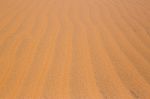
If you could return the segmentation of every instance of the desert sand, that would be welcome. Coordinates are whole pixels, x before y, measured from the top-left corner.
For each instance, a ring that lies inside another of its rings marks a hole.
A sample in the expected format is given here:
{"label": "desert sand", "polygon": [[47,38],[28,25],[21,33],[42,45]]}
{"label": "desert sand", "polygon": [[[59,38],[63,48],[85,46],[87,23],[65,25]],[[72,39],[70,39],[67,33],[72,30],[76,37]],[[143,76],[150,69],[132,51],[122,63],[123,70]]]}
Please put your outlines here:
{"label": "desert sand", "polygon": [[150,0],[0,0],[0,99],[150,99]]}

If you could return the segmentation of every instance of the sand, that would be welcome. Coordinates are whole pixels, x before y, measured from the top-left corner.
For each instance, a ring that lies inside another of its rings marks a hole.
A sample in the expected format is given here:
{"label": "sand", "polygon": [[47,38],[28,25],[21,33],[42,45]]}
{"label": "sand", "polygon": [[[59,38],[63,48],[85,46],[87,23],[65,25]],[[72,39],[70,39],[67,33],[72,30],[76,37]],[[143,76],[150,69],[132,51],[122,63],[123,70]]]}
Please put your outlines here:
{"label": "sand", "polygon": [[150,99],[150,11],[150,0],[0,0],[0,99]]}

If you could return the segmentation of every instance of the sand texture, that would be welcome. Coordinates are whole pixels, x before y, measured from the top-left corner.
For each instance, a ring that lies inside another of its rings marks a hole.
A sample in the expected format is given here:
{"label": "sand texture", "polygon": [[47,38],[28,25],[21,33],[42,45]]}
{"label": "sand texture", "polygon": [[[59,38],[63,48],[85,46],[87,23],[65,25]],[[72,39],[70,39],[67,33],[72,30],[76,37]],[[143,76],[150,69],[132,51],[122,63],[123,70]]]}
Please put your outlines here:
{"label": "sand texture", "polygon": [[0,0],[0,99],[150,99],[150,0]]}

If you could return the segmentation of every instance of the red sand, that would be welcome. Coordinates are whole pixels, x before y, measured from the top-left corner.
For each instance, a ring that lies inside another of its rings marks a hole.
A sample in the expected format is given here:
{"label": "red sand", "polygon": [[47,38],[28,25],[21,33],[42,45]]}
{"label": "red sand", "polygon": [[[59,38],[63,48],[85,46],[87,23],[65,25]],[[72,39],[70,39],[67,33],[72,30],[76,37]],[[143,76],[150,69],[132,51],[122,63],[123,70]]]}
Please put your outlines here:
{"label": "red sand", "polygon": [[0,99],[150,99],[150,11],[150,0],[0,0]]}

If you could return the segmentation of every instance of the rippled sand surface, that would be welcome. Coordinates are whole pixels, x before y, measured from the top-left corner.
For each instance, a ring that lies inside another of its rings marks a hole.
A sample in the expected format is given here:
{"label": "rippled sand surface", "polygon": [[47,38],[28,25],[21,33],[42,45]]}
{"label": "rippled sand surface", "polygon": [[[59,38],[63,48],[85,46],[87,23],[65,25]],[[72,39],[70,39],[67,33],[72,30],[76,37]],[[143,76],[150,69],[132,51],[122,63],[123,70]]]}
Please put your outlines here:
{"label": "rippled sand surface", "polygon": [[150,0],[0,0],[0,99],[150,99]]}

